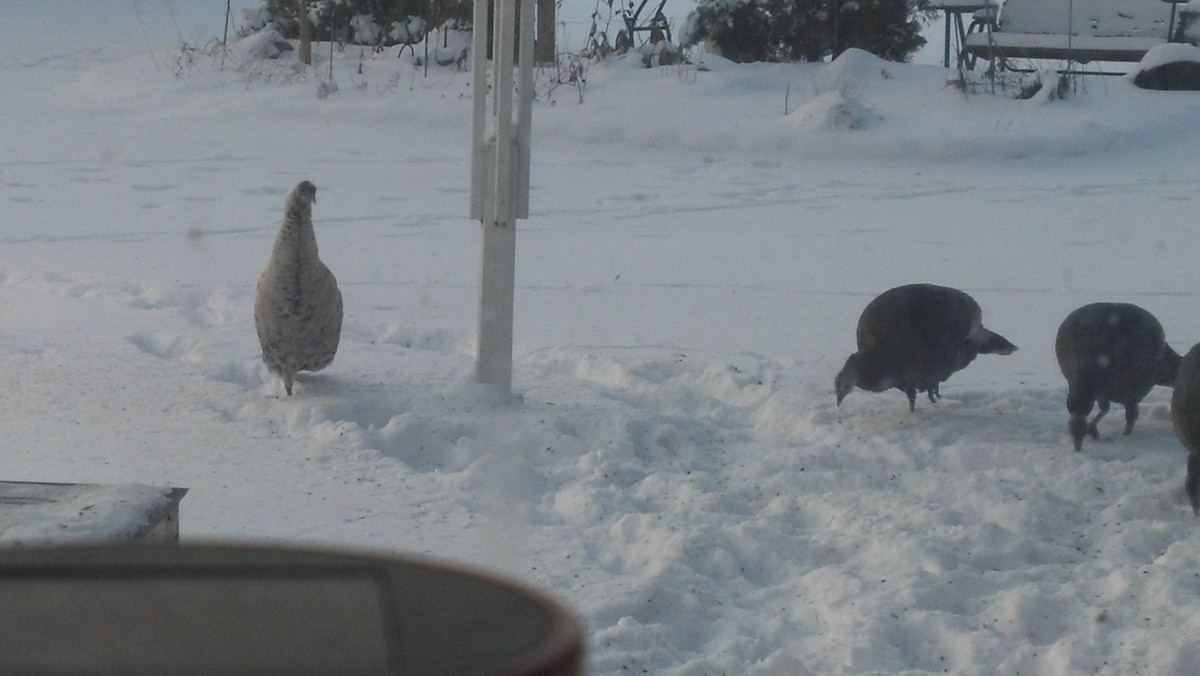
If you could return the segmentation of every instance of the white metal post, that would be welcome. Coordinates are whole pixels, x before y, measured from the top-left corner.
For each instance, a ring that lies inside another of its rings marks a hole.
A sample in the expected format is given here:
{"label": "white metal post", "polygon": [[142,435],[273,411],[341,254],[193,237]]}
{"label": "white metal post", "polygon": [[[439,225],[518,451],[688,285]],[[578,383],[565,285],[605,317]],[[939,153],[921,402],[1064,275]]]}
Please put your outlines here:
{"label": "white metal post", "polygon": [[[471,217],[480,220],[482,233],[480,312],[476,380],[511,391],[516,235],[516,219],[528,217],[528,205],[531,131],[534,0],[494,0],[491,34],[493,50],[489,98],[487,56],[488,0],[475,0],[472,51],[472,85],[473,105]],[[514,51],[519,52],[518,74],[514,83]],[[514,121],[514,84],[519,102]]]}

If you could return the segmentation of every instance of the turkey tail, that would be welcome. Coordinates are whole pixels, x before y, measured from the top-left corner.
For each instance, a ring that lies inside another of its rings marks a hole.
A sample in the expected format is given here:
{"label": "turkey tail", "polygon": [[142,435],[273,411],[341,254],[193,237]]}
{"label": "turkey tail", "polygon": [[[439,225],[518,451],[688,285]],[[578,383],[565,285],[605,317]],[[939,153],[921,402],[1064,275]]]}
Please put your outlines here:
{"label": "turkey tail", "polygon": [[1017,346],[1012,343],[1002,336],[985,328],[981,328],[977,337],[980,354],[988,354],[1007,355],[1017,350]]}
{"label": "turkey tail", "polygon": [[1168,345],[1164,344],[1162,352],[1156,364],[1155,383],[1164,386],[1173,387],[1178,373],[1182,357]]}

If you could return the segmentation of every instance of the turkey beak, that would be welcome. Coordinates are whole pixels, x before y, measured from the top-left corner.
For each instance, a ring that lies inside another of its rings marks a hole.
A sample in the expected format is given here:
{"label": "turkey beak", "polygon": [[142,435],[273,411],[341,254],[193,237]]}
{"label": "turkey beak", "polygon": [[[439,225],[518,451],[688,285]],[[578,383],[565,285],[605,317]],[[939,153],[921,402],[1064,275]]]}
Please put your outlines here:
{"label": "turkey beak", "polygon": [[838,383],[836,387],[836,404],[839,408],[845,396],[851,391],[852,387],[845,387],[843,383]]}
{"label": "turkey beak", "polygon": [[839,378],[835,383],[836,403],[839,408],[845,396],[853,389],[854,385],[844,382]]}

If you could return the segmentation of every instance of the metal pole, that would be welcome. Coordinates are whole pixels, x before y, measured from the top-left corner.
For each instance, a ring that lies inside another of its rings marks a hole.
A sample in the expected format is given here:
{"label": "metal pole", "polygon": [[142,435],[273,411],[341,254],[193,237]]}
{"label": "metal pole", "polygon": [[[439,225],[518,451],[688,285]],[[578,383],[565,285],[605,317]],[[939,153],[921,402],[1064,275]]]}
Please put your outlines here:
{"label": "metal pole", "polygon": [[944,45],[944,53],[943,66],[949,68],[950,56],[951,28],[951,14],[949,8],[943,8],[945,23],[944,34],[945,38]]}
{"label": "metal pole", "polygon": [[471,217],[482,221],[484,196],[482,189],[483,164],[486,156],[485,135],[486,129],[487,75],[487,0],[476,0],[474,7],[471,55],[472,59],[472,174]]}
{"label": "metal pole", "polygon": [[536,0],[520,0],[520,24],[518,33],[520,41],[519,52],[518,86],[519,106],[517,115],[518,127],[516,141],[518,154],[517,159],[516,214],[518,218],[528,218],[528,206],[530,163],[530,151],[533,95],[533,69],[535,45],[534,37],[536,13]]}
{"label": "metal pole", "polygon": [[510,210],[512,194],[511,177],[513,93],[514,81],[515,21],[514,0],[494,0],[493,10],[494,34],[492,60],[494,68],[492,98],[495,141],[494,168],[488,179],[493,182],[493,201],[490,220],[497,224],[509,225],[513,218]]}
{"label": "metal pole", "polygon": [[[476,0],[474,11],[473,58],[473,114],[471,215],[481,222],[481,286],[476,377],[479,382],[494,385],[507,392],[511,390],[516,237],[516,219],[528,217],[529,163],[532,102],[533,0],[495,0],[492,15],[492,55],[490,107],[487,86],[487,0]],[[514,84],[519,98],[514,126]],[[520,54],[519,64],[514,64],[514,51]],[[514,81],[514,65],[518,66],[519,74]],[[521,26],[517,29],[518,7]]]}

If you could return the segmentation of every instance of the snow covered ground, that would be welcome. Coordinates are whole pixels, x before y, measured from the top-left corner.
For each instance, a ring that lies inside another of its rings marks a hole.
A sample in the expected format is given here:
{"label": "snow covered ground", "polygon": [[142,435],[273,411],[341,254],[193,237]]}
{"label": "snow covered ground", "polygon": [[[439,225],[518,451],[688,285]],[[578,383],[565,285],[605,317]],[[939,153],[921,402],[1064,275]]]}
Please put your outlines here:
{"label": "snow covered ground", "polygon": [[[735,65],[707,56],[705,66],[646,70],[620,59],[588,67],[584,98],[539,76],[530,219],[519,224],[514,402],[472,384],[480,226],[467,218],[470,77],[452,69],[417,70],[406,56],[336,53],[333,95],[317,96],[329,68],[255,63],[203,48],[223,19],[169,3],[110,0],[96,4],[10,3],[0,43],[0,353],[3,480],[171,484],[191,489],[181,507],[182,537],[328,545],[425,555],[500,572],[543,588],[575,609],[588,630],[590,674],[1192,673],[1200,659],[1200,526],[1182,495],[1185,455],[1171,428],[1168,389],[1153,390],[1132,436],[1122,437],[1119,406],[1076,454],[1066,431],[1065,385],[1052,355],[1055,330],[1070,309],[1095,300],[1132,301],[1156,313],[1180,353],[1200,340],[1200,282],[1195,274],[1200,94],[1138,91],[1122,78],[1084,77],[1068,99],[1015,101],[1010,93],[958,92],[940,67],[887,64],[856,52],[828,65]],[[1011,357],[984,356],[943,385],[941,403],[856,391],[836,408],[832,378],[852,349],[858,312],[879,291],[918,280],[960,287],[979,299],[987,325],[1021,346]],[[270,251],[286,193],[302,178],[318,184],[314,217],[323,258],[339,277],[347,308],[342,347],[329,370],[301,377],[291,398],[261,364],[251,314],[254,285]]]}

